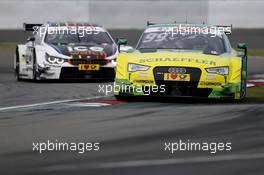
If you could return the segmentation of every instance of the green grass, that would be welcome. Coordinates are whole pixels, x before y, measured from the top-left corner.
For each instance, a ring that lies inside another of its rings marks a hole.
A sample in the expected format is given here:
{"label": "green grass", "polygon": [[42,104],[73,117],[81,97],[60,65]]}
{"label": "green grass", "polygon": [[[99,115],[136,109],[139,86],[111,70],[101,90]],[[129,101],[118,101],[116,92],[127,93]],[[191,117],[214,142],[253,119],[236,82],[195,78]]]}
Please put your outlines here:
{"label": "green grass", "polygon": [[15,48],[17,44],[18,43],[0,43],[0,49],[15,49]]}
{"label": "green grass", "polygon": [[258,86],[256,87],[251,87],[247,89],[247,98],[262,100],[264,100],[264,86]]}
{"label": "green grass", "polygon": [[248,52],[249,56],[260,56],[264,57],[264,49],[249,49]]}
{"label": "green grass", "polygon": [[[248,52],[248,56],[257,56],[264,57],[264,49],[250,49],[249,47]],[[238,49],[235,49],[235,50],[243,53],[243,51]]]}

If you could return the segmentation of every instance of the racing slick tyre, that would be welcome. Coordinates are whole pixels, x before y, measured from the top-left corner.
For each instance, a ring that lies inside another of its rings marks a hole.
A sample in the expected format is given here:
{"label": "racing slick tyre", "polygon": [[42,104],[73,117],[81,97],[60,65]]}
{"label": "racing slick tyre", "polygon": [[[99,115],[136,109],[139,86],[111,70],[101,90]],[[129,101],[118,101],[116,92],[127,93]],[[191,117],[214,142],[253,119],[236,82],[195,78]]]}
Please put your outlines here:
{"label": "racing slick tyre", "polygon": [[19,55],[18,48],[16,48],[16,52],[14,58],[15,56],[14,60],[15,64],[15,70],[14,71],[15,77],[17,81],[21,81],[22,80],[19,75],[19,66],[20,64],[19,59]]}
{"label": "racing slick tyre", "polygon": [[31,77],[33,77],[33,81],[38,81],[39,80],[38,71],[37,73],[37,68],[36,53],[34,48],[33,53],[33,59],[32,72],[33,76]]}
{"label": "racing slick tyre", "polygon": [[144,102],[144,99],[142,97],[138,96],[131,96],[127,95],[129,96],[123,95],[114,95],[116,99],[116,100],[120,101],[129,102],[138,102],[143,100]]}
{"label": "racing slick tyre", "polygon": [[246,97],[247,88],[247,84],[246,80],[243,80],[241,83],[240,99],[242,102]]}
{"label": "racing slick tyre", "polygon": [[126,96],[114,95],[116,99],[116,100],[123,101],[129,101],[128,97]]}

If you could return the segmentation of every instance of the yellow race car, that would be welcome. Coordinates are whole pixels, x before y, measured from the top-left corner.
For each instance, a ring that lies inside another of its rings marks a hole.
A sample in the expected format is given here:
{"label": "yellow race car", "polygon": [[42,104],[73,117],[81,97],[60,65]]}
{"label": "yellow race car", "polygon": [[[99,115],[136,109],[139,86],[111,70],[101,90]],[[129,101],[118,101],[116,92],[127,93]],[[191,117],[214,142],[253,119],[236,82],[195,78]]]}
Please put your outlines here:
{"label": "yellow race car", "polygon": [[[212,26],[201,24],[158,24],[148,23],[148,24],[139,41],[135,49],[128,49],[120,53],[117,59],[116,75],[114,86],[114,94],[117,99],[123,99],[129,96],[161,96],[184,97],[214,98],[235,99],[240,100],[246,98],[247,61],[247,46],[243,43],[239,43],[238,48],[242,51],[236,52],[231,46],[228,39],[227,34],[231,34],[232,26]],[[118,40],[119,47],[127,44],[127,40],[122,38]]]}

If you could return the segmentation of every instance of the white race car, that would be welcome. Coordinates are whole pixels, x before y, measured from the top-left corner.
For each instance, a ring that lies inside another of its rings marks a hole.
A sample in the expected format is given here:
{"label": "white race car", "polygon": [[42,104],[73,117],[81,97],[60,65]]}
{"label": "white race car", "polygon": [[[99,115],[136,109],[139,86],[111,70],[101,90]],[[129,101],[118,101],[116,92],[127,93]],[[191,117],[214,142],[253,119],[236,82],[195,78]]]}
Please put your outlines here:
{"label": "white race car", "polygon": [[28,38],[27,43],[17,45],[14,64],[15,72],[17,80],[26,79],[38,80],[51,79],[113,79],[115,75],[116,59],[118,52],[118,48],[114,40],[106,30],[100,26],[86,23],[72,23],[68,22],[60,23],[51,23],[49,22],[45,24],[24,24],[25,31],[33,31],[33,36]]}

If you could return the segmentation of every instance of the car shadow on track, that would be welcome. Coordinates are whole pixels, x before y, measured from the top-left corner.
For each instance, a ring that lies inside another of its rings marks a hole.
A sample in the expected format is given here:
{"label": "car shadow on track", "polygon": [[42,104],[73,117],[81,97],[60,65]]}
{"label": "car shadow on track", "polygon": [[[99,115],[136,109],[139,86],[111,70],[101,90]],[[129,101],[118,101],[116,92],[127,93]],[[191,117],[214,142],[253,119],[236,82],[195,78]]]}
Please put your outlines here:
{"label": "car shadow on track", "polygon": [[113,83],[114,80],[112,79],[65,79],[63,80],[37,80],[39,81],[33,80],[19,80],[23,82],[34,83],[44,84],[47,83]]}
{"label": "car shadow on track", "polygon": [[122,98],[118,100],[129,102],[149,102],[168,103],[187,104],[229,104],[262,104],[264,103],[264,99],[248,98],[247,98],[243,100],[225,99],[211,99],[205,98],[187,97],[155,97],[146,96],[142,97],[127,97],[123,99]]}

